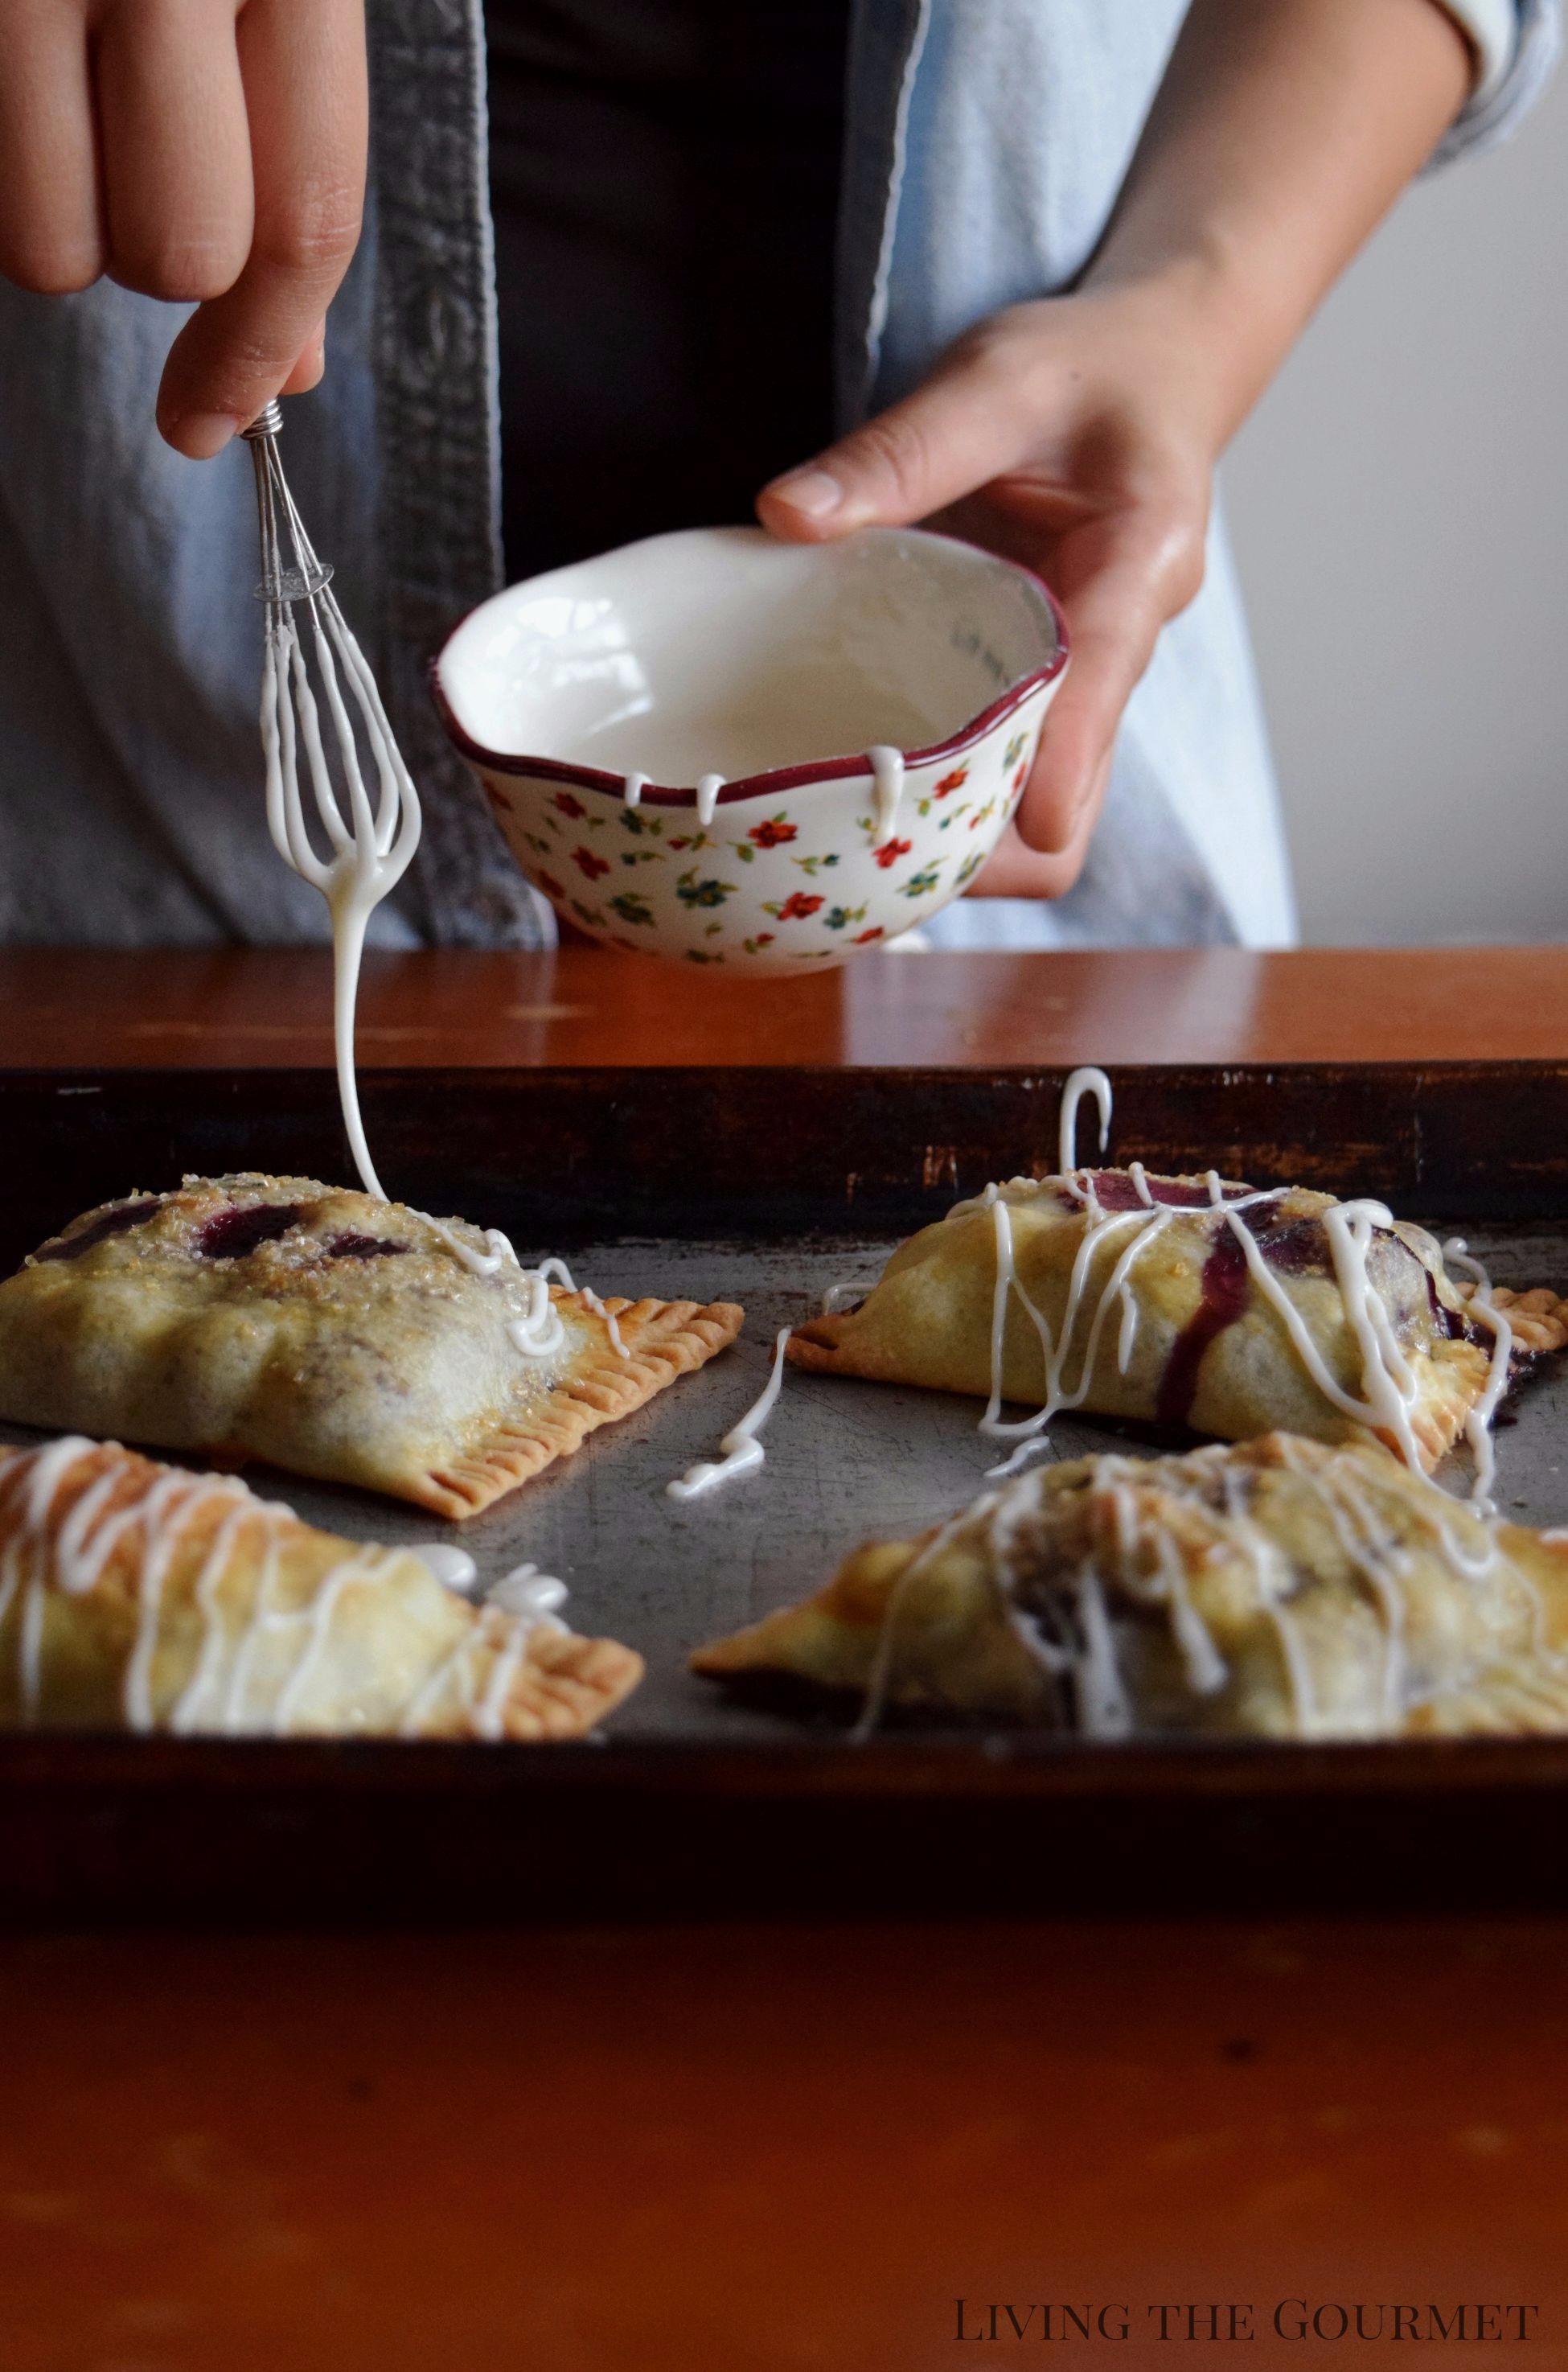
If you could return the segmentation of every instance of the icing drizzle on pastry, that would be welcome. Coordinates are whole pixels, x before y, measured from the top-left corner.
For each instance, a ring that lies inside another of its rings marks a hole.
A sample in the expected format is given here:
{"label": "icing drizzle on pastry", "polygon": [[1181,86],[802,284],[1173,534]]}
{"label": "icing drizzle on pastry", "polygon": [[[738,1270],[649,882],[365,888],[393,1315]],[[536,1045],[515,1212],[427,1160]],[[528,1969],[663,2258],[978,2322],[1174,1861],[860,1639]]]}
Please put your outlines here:
{"label": "icing drizzle on pastry", "polygon": [[[332,922],[335,1058],[341,1106],[354,1162],[366,1193],[389,1203],[371,1159],[359,1107],[354,1046],[357,988],[369,918],[406,873],[419,845],[424,823],[417,792],[388,723],[374,680],[350,631],[328,617],[340,664],[351,673],[362,693],[380,790],[373,809],[331,657],[318,619],[317,639],[351,818],[345,820],[329,770],[317,712],[292,622],[267,634],[261,710],[268,824],[274,846],[293,869],[322,893]],[[459,1262],[476,1276],[494,1279],[507,1266],[517,1270],[529,1287],[528,1309],[505,1326],[511,1344],[526,1358],[549,1358],[563,1346],[566,1331],[549,1296],[547,1275],[553,1268],[574,1290],[563,1262],[550,1260],[525,1270],[505,1235],[487,1228],[482,1254],[429,1215],[419,1213]],[[305,820],[297,759],[294,704],[286,695],[284,676],[291,674],[316,810],[333,853],[324,860],[313,849]],[[722,777],[705,777],[697,802],[710,822]],[[614,1320],[593,1296],[584,1296],[605,1318],[617,1354],[627,1355]],[[635,808],[645,777],[626,777],[626,804]]]}
{"label": "icing drizzle on pastry", "polygon": [[[886,1701],[898,1622],[911,1588],[958,1535],[977,1533],[1020,1642],[1069,1692],[1074,1727],[1086,1736],[1124,1738],[1135,1726],[1110,1599],[1156,1611],[1167,1624],[1188,1689],[1200,1698],[1225,1688],[1231,1671],[1194,1600],[1182,1548],[1158,1506],[1175,1499],[1224,1520],[1275,1636],[1295,1734],[1307,1738],[1328,1728],[1332,1709],[1318,1703],[1306,1642],[1294,1606],[1301,1578],[1295,1563],[1256,1517],[1252,1494],[1262,1469],[1239,1462],[1229,1446],[1214,1445],[1155,1465],[1109,1453],[1093,1460],[1093,1491],[1109,1507],[1109,1522],[1095,1526],[1095,1552],[1040,1589],[1038,1529],[1046,1510],[1048,1473],[1038,1471],[990,1494],[941,1526],[913,1555],[889,1594],[854,1737],[872,1734]],[[1376,1690],[1382,1721],[1394,1729],[1421,1700],[1406,1647],[1404,1587],[1410,1553],[1371,1496],[1370,1479],[1353,1456],[1328,1454],[1284,1436],[1276,1437],[1279,1463],[1313,1494],[1376,1619],[1383,1647]],[[1435,1484],[1416,1473],[1416,1489],[1400,1505],[1459,1581],[1472,1587],[1497,1565],[1498,1547],[1480,1510],[1460,1510]],[[1515,1565],[1509,1572],[1537,1645],[1544,1634],[1544,1611],[1533,1582]]]}
{"label": "icing drizzle on pastry", "polygon": [[[436,1544],[417,1552],[355,1546],[328,1568],[302,1603],[278,1602],[283,1547],[299,1527],[287,1506],[261,1500],[236,1477],[155,1468],[145,1488],[131,1488],[119,1446],[70,1436],[0,1459],[0,1485],[19,1517],[0,1552],[0,1623],[19,1598],[17,1639],[19,1714],[24,1725],[37,1719],[41,1699],[41,1648],[50,1592],[85,1597],[101,1584],[118,1548],[132,1543],[135,1627],[120,1687],[126,1726],[144,1734],[157,1725],[154,1681],[168,1576],[193,1526],[212,1526],[190,1594],[203,1628],[191,1673],[164,1719],[175,1734],[287,1735],[328,1641],[335,1606],[351,1585],[377,1581],[389,1566],[411,1552],[450,1588],[464,1588],[468,1552]],[[401,1718],[403,1735],[417,1734],[431,1713],[455,1694],[460,1727],[485,1738],[504,1736],[506,1701],[533,1630],[565,1627],[556,1617],[565,1587],[528,1566],[507,1577],[415,1692]],[[232,1627],[220,1596],[226,1568],[246,1533],[259,1569],[248,1616]],[[106,1461],[57,1524],[55,1503],[83,1460]]]}
{"label": "icing drizzle on pastry", "polygon": [[[1017,1274],[1011,1208],[1003,1189],[992,1183],[978,1199],[955,1204],[948,1219],[989,1208],[993,1227],[996,1267],[990,1343],[991,1391],[979,1429],[994,1438],[1016,1444],[1008,1459],[990,1471],[993,1480],[1016,1472],[1043,1445],[1041,1437],[1058,1412],[1081,1406],[1089,1390],[1108,1313],[1121,1301],[1116,1353],[1119,1372],[1125,1373],[1135,1346],[1139,1313],[1133,1292],[1133,1267],[1185,1203],[1161,1203],[1139,1161],[1128,1168],[1137,1203],[1130,1209],[1104,1209],[1098,1173],[1075,1168],[1077,1121],[1082,1101],[1092,1098],[1098,1109],[1101,1156],[1109,1140],[1112,1087],[1103,1070],[1086,1065],[1072,1072],[1063,1089],[1058,1133],[1059,1178],[1051,1180],[1014,1180],[1013,1190],[1064,1192],[1082,1205],[1086,1224],[1072,1266],[1059,1340]],[[1394,1228],[1392,1215],[1382,1203],[1365,1198],[1330,1203],[1320,1214],[1342,1304],[1361,1360],[1360,1396],[1346,1390],[1330,1370],[1296,1306],[1242,1215],[1255,1206],[1278,1201],[1283,1189],[1231,1194],[1212,1169],[1203,1178],[1210,1206],[1222,1216],[1244,1261],[1246,1275],[1280,1319],[1309,1378],[1332,1407],[1391,1442],[1408,1466],[1420,1471],[1420,1454],[1411,1422],[1420,1387],[1367,1266],[1376,1234]],[[1470,1497],[1487,1513],[1494,1466],[1491,1423],[1507,1379],[1512,1329],[1493,1302],[1487,1275],[1457,1238],[1444,1248],[1445,1258],[1477,1279],[1469,1313],[1493,1332],[1493,1349],[1486,1387],[1464,1424],[1476,1466]],[[1026,1419],[1003,1420],[1005,1328],[1015,1298],[1040,1339],[1046,1385],[1044,1402]],[[1090,1274],[1101,1245],[1124,1238],[1098,1297],[1089,1293]],[[1068,1379],[1082,1320],[1086,1328],[1074,1384]]]}
{"label": "icing drizzle on pastry", "polygon": [[1447,1239],[1441,1248],[1446,1264],[1470,1275],[1476,1287],[1469,1303],[1469,1312],[1493,1332],[1493,1351],[1487,1384],[1478,1402],[1465,1419],[1465,1432],[1475,1459],[1475,1475],[1470,1495],[1483,1515],[1495,1512],[1490,1494],[1495,1474],[1494,1439],[1491,1425],[1507,1382],[1515,1331],[1505,1314],[1494,1305],[1491,1278],[1482,1263],[1469,1255],[1466,1239],[1457,1237]]}

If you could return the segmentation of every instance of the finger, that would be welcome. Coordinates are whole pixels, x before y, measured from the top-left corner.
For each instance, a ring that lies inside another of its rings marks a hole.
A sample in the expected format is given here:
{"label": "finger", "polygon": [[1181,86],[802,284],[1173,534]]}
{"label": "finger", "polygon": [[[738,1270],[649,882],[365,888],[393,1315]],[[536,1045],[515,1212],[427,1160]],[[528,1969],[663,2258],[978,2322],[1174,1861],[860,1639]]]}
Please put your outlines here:
{"label": "finger", "polygon": [[86,24],[81,11],[58,6],[58,0],[16,0],[6,15],[4,63],[0,70],[0,273],[21,285],[41,293],[64,293],[88,286],[103,271],[99,181]]}
{"label": "finger", "polygon": [[758,515],[771,530],[791,540],[823,541],[870,523],[904,524],[923,518],[1018,465],[1040,431],[1024,406],[1017,376],[995,369],[984,357],[958,356],[907,398],[868,421],[808,464],[772,482],[758,498]]}
{"label": "finger", "polygon": [[101,150],[109,271],[119,283],[141,293],[174,301],[212,297],[233,285],[242,268],[252,239],[251,151],[231,6],[208,0],[134,0],[108,9],[99,27],[94,61]]}
{"label": "finger", "polygon": [[308,391],[319,384],[324,374],[325,363],[325,320],[315,329],[278,392],[290,395]]}
{"label": "finger", "polygon": [[363,12],[356,0],[250,0],[239,21],[239,58],[250,122],[255,195],[254,233],[246,267],[228,292],[203,305],[174,343],[159,394],[159,424],[171,444],[197,458],[215,452],[285,385],[343,278],[357,240],[364,194],[367,106]]}
{"label": "finger", "polygon": [[1147,667],[1162,625],[1194,596],[1202,578],[1202,531],[1189,515],[1146,510],[1076,529],[1059,546],[1054,583],[1067,615],[1073,657],[1046,720],[1036,760],[1016,816],[1021,837],[1037,853],[1058,855],[1073,845],[1108,775],[1114,741],[1127,702]]}
{"label": "finger", "polygon": [[1110,760],[1109,752],[1091,796],[1067,847],[1058,854],[1041,855],[1026,846],[1014,825],[1010,825],[991,858],[966,893],[969,897],[1053,900],[1073,888],[1082,871],[1109,776]]}

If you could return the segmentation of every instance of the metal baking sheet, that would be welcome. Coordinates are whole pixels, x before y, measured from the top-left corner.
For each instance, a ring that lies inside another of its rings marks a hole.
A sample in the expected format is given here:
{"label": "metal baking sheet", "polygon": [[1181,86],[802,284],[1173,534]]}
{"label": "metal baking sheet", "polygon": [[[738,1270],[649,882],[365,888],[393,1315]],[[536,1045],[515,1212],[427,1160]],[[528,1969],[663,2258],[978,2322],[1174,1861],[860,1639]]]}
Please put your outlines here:
{"label": "metal baking sheet", "polygon": [[[0,1917],[304,1920],[1031,1908],[1568,1903],[1568,1739],[1442,1740],[1350,1746],[1091,1741],[1031,1733],[890,1727],[862,1748],[833,1717],[800,1719],[734,1703],[684,1669],[690,1648],[814,1589],[859,1541],[912,1534],[974,1496],[993,1459],[974,1401],[788,1372],[760,1472],[683,1506],[664,1486],[718,1441],[763,1385],[776,1329],[814,1310],[827,1284],[872,1281],[893,1242],[990,1177],[1052,1167],[1059,1076],[805,1071],[428,1075],[367,1081],[372,1140],[411,1202],[506,1225],[524,1254],[560,1250],[598,1292],[740,1300],[748,1314],[740,1343],[483,1516],[458,1529],[388,1500],[259,1471],[253,1480],[316,1522],[359,1538],[463,1541],[488,1580],[528,1560],[566,1582],[573,1626],[625,1639],[647,1657],[648,1678],[596,1743],[563,1749],[376,1741],[243,1741],[41,1735],[0,1738]],[[1568,1283],[1568,1073],[1518,1064],[1123,1072],[1114,1155],[1168,1169],[1214,1161],[1262,1185],[1302,1174],[1463,1233],[1504,1284]],[[180,1174],[251,1166],[342,1175],[331,1079],[285,1074],[0,1077],[0,1125],[18,1153],[15,1193],[0,1218],[0,1264],[95,1201]],[[1500,1502],[1522,1520],[1568,1521],[1568,1365],[1545,1364],[1499,1427]],[[1148,1436],[1060,1419],[1047,1455],[1159,1448]]]}
{"label": "metal baking sheet", "polygon": [[[986,1470],[1004,1452],[976,1430],[981,1404],[971,1399],[786,1370],[784,1392],[764,1431],[765,1466],[689,1504],[670,1499],[665,1485],[696,1459],[715,1456],[718,1440],[765,1384],[777,1329],[811,1314],[828,1284],[876,1279],[891,1244],[848,1236],[772,1247],[634,1239],[587,1246],[574,1256],[574,1274],[601,1293],[740,1301],[748,1315],[735,1346],[482,1516],[455,1526],[369,1494],[268,1473],[263,1487],[325,1529],[391,1541],[455,1541],[473,1553],[487,1582],[527,1560],[567,1583],[573,1627],[628,1641],[648,1659],[646,1680],[606,1727],[618,1739],[727,1743],[833,1736],[833,1727],[740,1706],[684,1669],[691,1649],[812,1591],[861,1541],[908,1537],[947,1516],[987,1487]],[[1568,1522],[1568,1371],[1553,1362],[1509,1411],[1499,1436],[1499,1504],[1523,1522]],[[1568,1232],[1474,1231],[1469,1240],[1502,1282],[1522,1285],[1568,1279]],[[1138,1434],[1063,1416],[1053,1423],[1044,1456],[1068,1459],[1101,1449],[1152,1455],[1159,1445]],[[1452,1489],[1466,1488],[1467,1468],[1456,1458],[1442,1476]]]}

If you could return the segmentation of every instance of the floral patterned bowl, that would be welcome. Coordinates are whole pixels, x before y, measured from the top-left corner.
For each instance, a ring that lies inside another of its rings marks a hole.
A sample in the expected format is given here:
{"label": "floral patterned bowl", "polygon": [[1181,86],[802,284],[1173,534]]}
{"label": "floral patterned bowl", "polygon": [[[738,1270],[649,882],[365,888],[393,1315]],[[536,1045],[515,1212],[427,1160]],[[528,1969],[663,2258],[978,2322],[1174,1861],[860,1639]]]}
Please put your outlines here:
{"label": "floral patterned bowl", "polygon": [[953,540],[915,529],[875,529],[827,546],[790,545],[742,527],[663,535],[509,588],[477,609],[451,636],[433,668],[434,696],[453,742],[475,769],[519,866],[563,915],[606,944],[686,960],[779,972],[830,964],[920,924],[968,885],[991,853],[1022,795],[1043,717],[1067,663],[1066,630],[1049,591],[1027,571]]}

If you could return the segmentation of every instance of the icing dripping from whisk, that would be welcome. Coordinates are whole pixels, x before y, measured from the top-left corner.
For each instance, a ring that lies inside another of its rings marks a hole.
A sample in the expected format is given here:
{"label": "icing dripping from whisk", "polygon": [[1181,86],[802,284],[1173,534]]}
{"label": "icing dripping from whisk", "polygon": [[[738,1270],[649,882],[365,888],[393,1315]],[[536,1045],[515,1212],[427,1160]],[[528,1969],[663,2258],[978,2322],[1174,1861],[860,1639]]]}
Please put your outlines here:
{"label": "icing dripping from whisk", "polygon": [[[334,1045],[340,1099],[351,1152],[366,1192],[388,1202],[369,1154],[360,1107],[354,1053],[357,990],[369,918],[404,876],[421,841],[422,811],[415,785],[395,739],[372,674],[331,589],[331,570],[319,561],[287,485],[277,448],[283,413],[273,401],[245,433],[255,466],[263,575],[257,595],[266,602],[261,720],[269,833],[284,862],[324,896],[332,923]],[[562,1348],[567,1333],[547,1291],[549,1272],[555,1270],[572,1291],[570,1276],[559,1261],[524,1270],[505,1235],[486,1229],[484,1252],[479,1252],[439,1221],[419,1213],[469,1273],[488,1280],[514,1269],[529,1290],[527,1312],[505,1325],[509,1342],[526,1358],[548,1358]],[[308,610],[316,665],[332,727],[332,745],[348,809],[346,817],[336,787],[295,613],[301,605]],[[307,825],[299,773],[301,746],[317,820],[331,853],[319,855]],[[367,742],[378,783],[374,807],[360,765],[360,735]],[[591,1295],[584,1297],[604,1320],[619,1355],[627,1356],[615,1320]],[[626,777],[626,804],[636,806],[644,777]]]}

